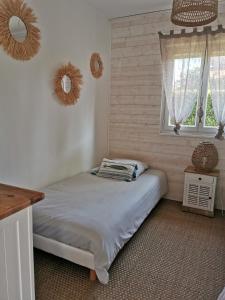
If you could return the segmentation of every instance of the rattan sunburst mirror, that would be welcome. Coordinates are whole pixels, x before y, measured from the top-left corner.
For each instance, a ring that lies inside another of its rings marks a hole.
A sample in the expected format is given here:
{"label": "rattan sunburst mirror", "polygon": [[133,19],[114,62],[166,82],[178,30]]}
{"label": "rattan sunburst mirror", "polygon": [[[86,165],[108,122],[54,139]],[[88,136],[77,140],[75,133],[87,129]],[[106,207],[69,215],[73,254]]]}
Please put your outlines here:
{"label": "rattan sunburst mirror", "polygon": [[80,96],[80,92],[82,83],[83,83],[82,79],[83,77],[79,69],[74,66],[70,63],[66,64],[68,65],[64,65],[58,69],[55,75],[54,80],[54,87],[55,93],[60,101],[65,105],[71,105],[76,103]]}
{"label": "rattan sunburst mirror", "polygon": [[103,72],[103,63],[101,58],[99,54],[97,53],[93,53],[91,57],[90,64],[90,66],[91,72],[94,78],[100,78],[102,76]]}
{"label": "rattan sunburst mirror", "polygon": [[0,5],[0,43],[8,54],[15,59],[20,60],[29,60],[36,55],[39,49],[40,45],[40,31],[34,24],[38,20],[29,6],[21,0],[1,0]]}

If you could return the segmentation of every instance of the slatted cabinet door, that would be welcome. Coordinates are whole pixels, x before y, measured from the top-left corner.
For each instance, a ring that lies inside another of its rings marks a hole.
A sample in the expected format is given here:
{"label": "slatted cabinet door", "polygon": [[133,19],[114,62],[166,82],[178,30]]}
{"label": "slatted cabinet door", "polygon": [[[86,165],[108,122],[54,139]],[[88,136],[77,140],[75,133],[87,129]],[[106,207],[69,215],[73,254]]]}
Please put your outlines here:
{"label": "slatted cabinet door", "polygon": [[214,206],[215,193],[217,178],[212,176],[208,176],[200,174],[185,173],[185,181],[184,192],[183,205],[185,206],[203,210],[213,212]]}

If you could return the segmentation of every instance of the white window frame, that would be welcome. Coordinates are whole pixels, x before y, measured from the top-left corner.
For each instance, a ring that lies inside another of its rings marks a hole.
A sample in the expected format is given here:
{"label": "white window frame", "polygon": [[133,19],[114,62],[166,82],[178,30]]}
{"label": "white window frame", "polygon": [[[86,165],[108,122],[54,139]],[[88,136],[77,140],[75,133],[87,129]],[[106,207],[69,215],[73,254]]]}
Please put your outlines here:
{"label": "white window frame", "polygon": [[[188,136],[205,137],[210,138],[210,137],[214,138],[217,131],[218,131],[218,127],[210,127],[204,126],[205,123],[207,102],[208,90],[208,83],[210,63],[210,58],[207,58],[205,64],[205,68],[204,65],[204,61],[202,61],[202,68],[204,68],[203,79],[203,83],[199,99],[197,99],[197,112],[200,106],[200,99],[203,98],[203,107],[204,115],[202,119],[202,123],[199,123],[198,117],[196,112],[196,126],[185,126],[181,125],[180,135],[175,135],[178,136]],[[160,127],[160,134],[165,135],[174,135],[174,125],[169,125],[169,112],[167,106],[165,92],[163,86],[162,89],[162,99],[161,104]]]}

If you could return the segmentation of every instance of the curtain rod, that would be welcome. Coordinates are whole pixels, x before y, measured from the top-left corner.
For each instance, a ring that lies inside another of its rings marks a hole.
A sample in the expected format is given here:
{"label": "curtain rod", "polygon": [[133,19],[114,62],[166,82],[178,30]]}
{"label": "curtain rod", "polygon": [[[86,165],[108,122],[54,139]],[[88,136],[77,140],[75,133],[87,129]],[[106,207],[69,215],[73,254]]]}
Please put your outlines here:
{"label": "curtain rod", "polygon": [[214,29],[210,26],[206,26],[202,28],[204,29],[200,31],[199,32],[197,27],[194,27],[192,31],[186,31],[186,29],[183,29],[179,32],[181,33],[175,33],[174,30],[170,30],[170,33],[168,34],[163,34],[162,32],[158,32],[158,33],[161,39],[162,38],[179,37],[184,36],[201,35],[207,33],[215,34],[218,33],[222,32],[225,33],[225,28],[223,28],[223,24],[222,26],[221,24],[217,26],[217,29]]}
{"label": "curtain rod", "polygon": [[[111,18],[109,20],[111,21],[112,20],[125,18],[130,17],[142,15],[157,13],[162,12],[168,12],[172,10],[171,8],[166,8],[168,9],[164,9],[152,11],[140,13],[132,14],[124,16]],[[219,0],[219,4],[225,2],[225,0]]]}

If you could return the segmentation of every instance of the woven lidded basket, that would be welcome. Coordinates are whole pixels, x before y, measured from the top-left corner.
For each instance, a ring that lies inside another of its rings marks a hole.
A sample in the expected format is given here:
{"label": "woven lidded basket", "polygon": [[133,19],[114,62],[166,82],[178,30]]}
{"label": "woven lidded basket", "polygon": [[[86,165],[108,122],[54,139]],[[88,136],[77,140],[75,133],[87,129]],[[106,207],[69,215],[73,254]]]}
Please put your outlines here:
{"label": "woven lidded basket", "polygon": [[218,153],[216,148],[214,144],[209,142],[203,142],[199,144],[195,149],[192,156],[192,162],[196,169],[196,170],[203,171],[212,171],[216,166],[218,162]]}

